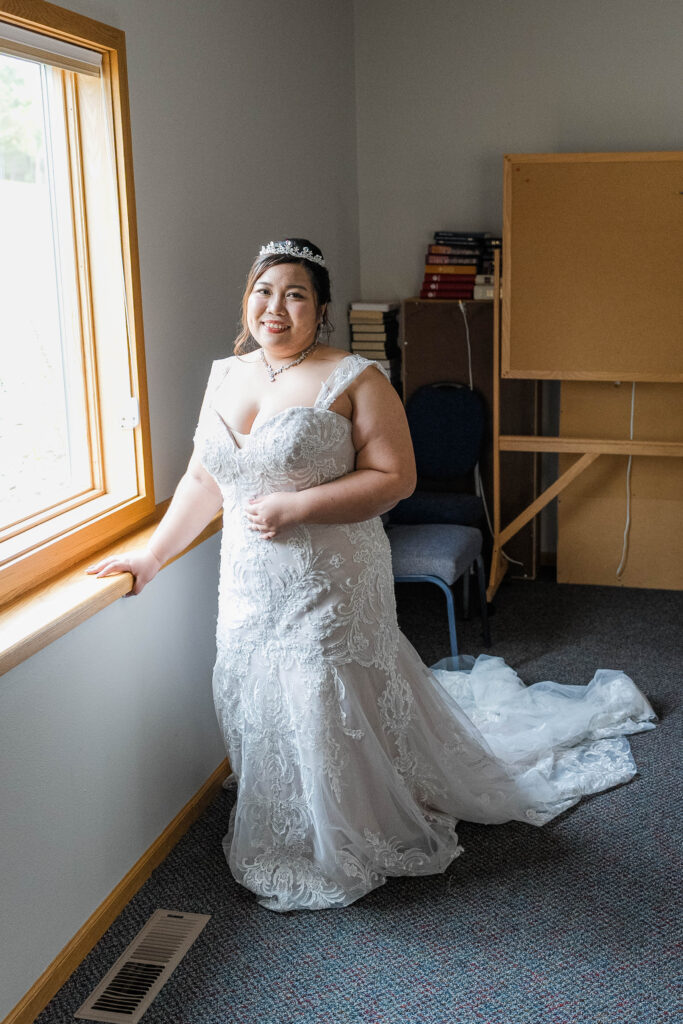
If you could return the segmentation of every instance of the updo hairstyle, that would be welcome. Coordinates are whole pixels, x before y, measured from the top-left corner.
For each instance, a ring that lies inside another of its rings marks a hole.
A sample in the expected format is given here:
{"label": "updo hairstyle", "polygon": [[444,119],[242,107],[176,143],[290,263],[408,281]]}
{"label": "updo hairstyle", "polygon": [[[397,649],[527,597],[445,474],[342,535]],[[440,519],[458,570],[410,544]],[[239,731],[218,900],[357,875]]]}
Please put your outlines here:
{"label": "updo hairstyle", "polygon": [[[300,264],[306,268],[315,294],[317,309],[326,306],[320,326],[319,339],[328,342],[334,327],[329,317],[328,308],[331,299],[330,280],[328,270],[319,264],[310,260],[285,254],[270,254],[257,257],[248,273],[242,303],[241,330],[234,344],[235,355],[242,355],[258,346],[249,331],[247,319],[247,306],[249,297],[257,280],[271,267],[281,264]],[[316,255],[323,256],[321,250],[307,239],[301,238],[289,238],[289,242],[298,249],[308,248]]]}

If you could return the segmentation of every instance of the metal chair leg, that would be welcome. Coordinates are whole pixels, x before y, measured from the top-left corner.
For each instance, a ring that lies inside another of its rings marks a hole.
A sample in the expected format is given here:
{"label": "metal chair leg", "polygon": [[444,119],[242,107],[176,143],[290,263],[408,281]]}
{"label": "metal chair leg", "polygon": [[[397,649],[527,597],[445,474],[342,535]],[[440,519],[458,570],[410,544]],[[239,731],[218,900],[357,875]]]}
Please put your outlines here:
{"label": "metal chair leg", "polygon": [[469,568],[463,573],[462,580],[463,602],[463,619],[468,621],[470,613],[469,596],[470,598],[470,576],[471,568]]}
{"label": "metal chair leg", "polygon": [[454,600],[453,593],[451,588],[443,582],[442,588],[446,596],[451,650],[451,655],[454,659],[458,656],[457,635],[456,630]]}
{"label": "metal chair leg", "polygon": [[[428,575],[402,576],[394,575],[395,582],[430,582],[438,586],[444,593],[446,598],[451,654],[454,659],[458,656],[457,638],[454,601],[452,589],[444,580],[439,577]],[[483,571],[483,560],[482,562],[482,573]]]}

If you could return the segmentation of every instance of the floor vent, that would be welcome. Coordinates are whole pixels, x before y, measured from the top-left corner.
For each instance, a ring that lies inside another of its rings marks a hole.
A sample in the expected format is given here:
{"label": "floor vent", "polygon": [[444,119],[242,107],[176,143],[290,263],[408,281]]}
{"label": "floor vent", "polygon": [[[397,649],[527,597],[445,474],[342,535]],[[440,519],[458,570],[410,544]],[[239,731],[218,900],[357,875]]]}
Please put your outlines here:
{"label": "floor vent", "polygon": [[136,1024],[154,999],[209,920],[211,915],[193,914],[158,909],[148,921],[74,1016],[80,1019],[116,1024],[123,1021]]}

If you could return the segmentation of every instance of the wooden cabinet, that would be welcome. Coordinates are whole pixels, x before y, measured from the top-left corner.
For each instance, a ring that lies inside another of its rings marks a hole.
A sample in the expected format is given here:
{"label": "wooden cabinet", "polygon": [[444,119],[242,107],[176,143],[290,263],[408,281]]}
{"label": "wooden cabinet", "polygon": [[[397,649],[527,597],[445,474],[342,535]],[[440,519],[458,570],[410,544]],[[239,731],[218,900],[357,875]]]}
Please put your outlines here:
{"label": "wooden cabinet", "polygon": [[[403,333],[403,393],[405,402],[421,386],[442,381],[470,384],[482,395],[489,411],[489,432],[480,466],[487,507],[492,515],[492,472],[491,419],[493,380],[493,303],[489,301],[444,301],[408,299],[402,303]],[[530,453],[507,453],[501,463],[501,503],[502,523],[507,524],[537,496],[538,456]],[[501,432],[512,434],[536,434],[539,417],[539,383],[534,381],[502,380],[501,385]],[[509,558],[523,564],[510,563],[510,577],[535,578],[538,564],[539,526],[535,518],[504,546]]]}

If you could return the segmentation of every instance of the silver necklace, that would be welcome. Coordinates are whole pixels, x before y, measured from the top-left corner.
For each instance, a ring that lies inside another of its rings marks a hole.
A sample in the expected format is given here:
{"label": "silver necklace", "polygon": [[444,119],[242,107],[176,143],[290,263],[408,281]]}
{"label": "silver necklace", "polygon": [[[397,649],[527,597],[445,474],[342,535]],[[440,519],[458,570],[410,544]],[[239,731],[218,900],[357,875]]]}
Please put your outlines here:
{"label": "silver necklace", "polygon": [[263,348],[259,349],[261,359],[265,366],[268,373],[270,382],[275,382],[277,376],[286,370],[299,364],[320,344],[317,338],[313,343],[301,352],[296,359],[276,369],[271,366],[266,359]]}

